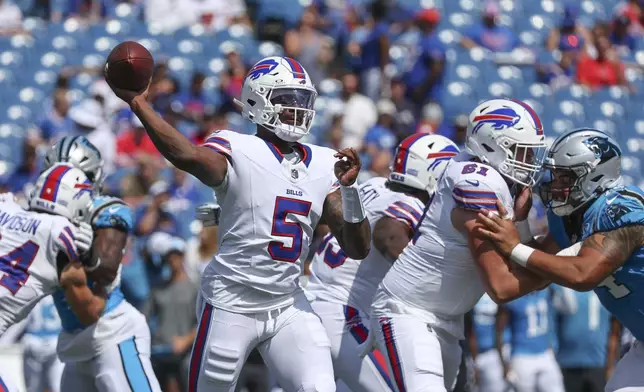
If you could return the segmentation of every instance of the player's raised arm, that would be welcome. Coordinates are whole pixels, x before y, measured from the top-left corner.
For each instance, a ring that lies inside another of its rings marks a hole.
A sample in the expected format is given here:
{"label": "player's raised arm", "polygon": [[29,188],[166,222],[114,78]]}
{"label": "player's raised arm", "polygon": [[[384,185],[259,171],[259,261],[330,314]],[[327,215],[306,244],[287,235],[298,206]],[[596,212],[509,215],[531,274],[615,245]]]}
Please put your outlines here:
{"label": "player's raised arm", "polygon": [[168,160],[176,167],[193,175],[206,185],[213,187],[221,184],[226,176],[228,163],[226,157],[209,148],[195,145],[188,139],[156,113],[147,100],[149,87],[142,91],[131,91],[118,88],[110,84],[111,88],[117,96],[127,103],[143,124],[154,145],[161,153]]}
{"label": "player's raised arm", "polygon": [[371,239],[371,229],[360,198],[356,181],[361,165],[358,153],[354,149],[350,148],[339,151],[335,156],[340,159],[335,165],[334,170],[341,188],[327,195],[324,203],[321,222],[327,224],[348,257],[355,259],[363,259],[369,254]]}

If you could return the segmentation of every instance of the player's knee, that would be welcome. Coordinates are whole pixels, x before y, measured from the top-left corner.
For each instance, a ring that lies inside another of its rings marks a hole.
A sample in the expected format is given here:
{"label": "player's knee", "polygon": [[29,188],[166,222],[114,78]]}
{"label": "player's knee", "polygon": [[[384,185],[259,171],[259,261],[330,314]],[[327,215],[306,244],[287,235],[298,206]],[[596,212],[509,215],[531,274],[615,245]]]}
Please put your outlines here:
{"label": "player's knee", "polygon": [[227,348],[219,347],[213,345],[209,349],[205,359],[205,363],[203,367],[204,376],[211,382],[222,384],[233,384],[239,375],[242,365],[243,365],[241,352],[237,350]]}

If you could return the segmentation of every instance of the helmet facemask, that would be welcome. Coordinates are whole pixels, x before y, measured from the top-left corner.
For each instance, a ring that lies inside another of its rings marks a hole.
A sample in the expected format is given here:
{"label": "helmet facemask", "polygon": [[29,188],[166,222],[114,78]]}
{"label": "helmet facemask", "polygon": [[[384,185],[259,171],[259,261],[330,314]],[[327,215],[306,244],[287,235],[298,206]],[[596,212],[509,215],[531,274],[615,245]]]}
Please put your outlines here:
{"label": "helmet facemask", "polygon": [[279,138],[288,142],[295,142],[309,133],[315,115],[314,104],[317,97],[315,90],[306,88],[288,87],[280,87],[257,85],[252,88],[250,97],[243,102],[237,101],[239,105],[243,108],[242,112],[250,121],[267,129],[276,134]]}
{"label": "helmet facemask", "polygon": [[519,143],[509,138],[500,137],[498,140],[498,145],[502,150],[505,155],[505,157],[497,169],[500,173],[514,182],[524,186],[531,187],[535,185],[538,181],[547,152],[547,147],[545,142],[535,143]]}
{"label": "helmet facemask", "polygon": [[271,89],[267,97],[268,104],[266,110],[272,112],[268,120],[262,125],[275,133],[279,137],[284,140],[289,142],[293,142],[298,140],[309,133],[316,112],[313,108],[317,94],[313,91],[307,89],[289,88],[276,88]]}
{"label": "helmet facemask", "polygon": [[584,194],[582,187],[582,183],[584,179],[591,171],[589,166],[584,164],[571,167],[560,167],[547,163],[544,165],[545,171],[543,181],[539,188],[540,196],[546,206],[552,210],[556,215],[563,216],[568,216],[594,198],[588,197]]}

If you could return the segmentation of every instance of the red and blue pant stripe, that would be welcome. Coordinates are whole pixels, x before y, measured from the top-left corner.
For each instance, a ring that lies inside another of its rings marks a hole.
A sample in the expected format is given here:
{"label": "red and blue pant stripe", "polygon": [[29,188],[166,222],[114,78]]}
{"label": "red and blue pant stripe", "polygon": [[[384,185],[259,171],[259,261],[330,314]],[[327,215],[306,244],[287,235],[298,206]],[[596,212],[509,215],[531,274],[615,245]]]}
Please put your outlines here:
{"label": "red and blue pant stripe", "polygon": [[393,373],[394,380],[399,392],[406,392],[401,361],[397,350],[391,319],[389,318],[381,318],[380,323],[381,329],[384,337],[387,354]]}
{"label": "red and blue pant stripe", "polygon": [[[369,331],[363,324],[360,319],[358,310],[350,306],[345,305],[344,308],[345,318],[350,332],[356,341],[360,344],[364,343],[368,337]],[[394,390],[387,368],[385,357],[377,348],[368,355],[374,365],[391,390]]]}
{"label": "red and blue pant stripe", "polygon": [[189,392],[197,392],[199,373],[200,375],[201,366],[206,349],[206,343],[208,339],[209,330],[211,322],[213,307],[208,303],[206,303],[203,310],[199,323],[198,330],[193,349],[190,362],[189,375]]}

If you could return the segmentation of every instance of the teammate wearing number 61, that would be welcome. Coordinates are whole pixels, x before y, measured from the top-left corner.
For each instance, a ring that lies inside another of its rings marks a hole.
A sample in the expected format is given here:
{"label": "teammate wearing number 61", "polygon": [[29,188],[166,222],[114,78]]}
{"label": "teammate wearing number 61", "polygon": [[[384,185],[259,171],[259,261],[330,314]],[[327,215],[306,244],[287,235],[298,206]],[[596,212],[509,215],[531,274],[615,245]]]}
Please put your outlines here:
{"label": "teammate wearing number 61", "polygon": [[[478,230],[480,234],[494,242],[499,252],[512,261],[517,268],[524,268],[551,282],[580,291],[594,290],[601,302],[637,339],[631,349],[619,362],[605,388],[607,392],[644,390],[644,374],[641,370],[644,366],[644,291],[642,287],[642,272],[644,268],[644,191],[638,187],[621,185],[621,151],[616,141],[605,133],[594,129],[582,128],[566,133],[554,141],[545,163],[546,173],[545,183],[541,186],[541,196],[550,210],[549,223],[550,237],[557,245],[546,247],[542,244],[522,244],[512,224],[484,210],[478,216],[483,225]],[[566,248],[557,255],[552,254],[559,248]],[[504,208],[498,205],[501,215],[505,214]]]}
{"label": "teammate wearing number 61", "polygon": [[297,142],[310,131],[315,112],[314,105],[317,93],[306,71],[296,60],[282,57],[268,57],[255,64],[244,80],[241,98],[238,103],[245,118],[257,125],[257,134],[253,136],[222,130],[211,134],[202,146],[196,146],[156,114],[146,99],[148,91],[132,92],[112,87],[117,96],[127,102],[142,122],[156,147],[175,166],[190,173],[215,190],[221,208],[218,252],[203,274],[198,309],[200,320],[190,364],[189,391],[233,392],[242,367],[252,349],[256,346],[285,391],[336,391],[328,339],[319,319],[313,312],[298,283],[314,230],[318,223],[325,222],[351,258],[364,259],[370,250],[370,228],[357,188],[356,180],[360,167],[358,155],[352,148],[336,152],[330,149]]}
{"label": "teammate wearing number 61", "polygon": [[370,340],[375,340],[380,351],[385,353],[396,391],[444,391],[453,389],[461,359],[459,340],[464,339],[464,315],[472,309],[486,291],[495,302],[505,302],[520,296],[524,287],[540,285],[543,281],[529,271],[513,269],[475,230],[478,209],[493,206],[499,201],[525,225],[530,206],[525,203],[541,169],[546,147],[541,121],[531,108],[523,102],[506,99],[496,99],[481,103],[470,113],[465,150],[451,160],[438,182],[436,191],[428,205],[412,239],[380,283],[371,308]]}

